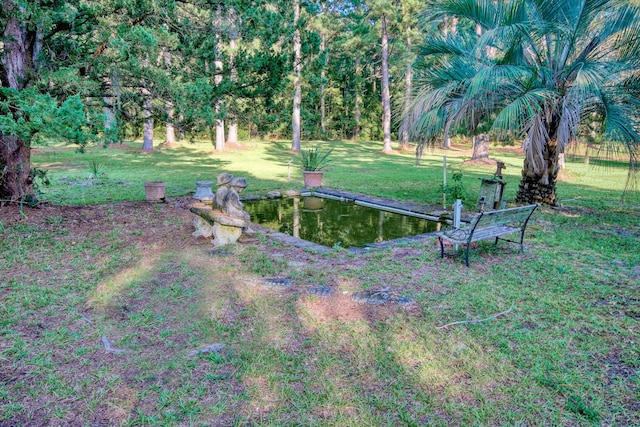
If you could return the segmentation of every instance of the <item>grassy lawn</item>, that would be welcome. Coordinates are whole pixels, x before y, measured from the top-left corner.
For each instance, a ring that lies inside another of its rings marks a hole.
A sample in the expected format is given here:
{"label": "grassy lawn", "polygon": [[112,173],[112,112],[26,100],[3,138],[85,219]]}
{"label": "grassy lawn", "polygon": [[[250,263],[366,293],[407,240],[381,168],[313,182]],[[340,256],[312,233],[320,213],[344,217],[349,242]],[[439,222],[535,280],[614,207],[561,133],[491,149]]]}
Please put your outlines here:
{"label": "grassy lawn", "polygon": [[[248,142],[242,148],[219,154],[204,142],[164,148],[148,155],[129,145],[109,149],[91,148],[84,155],[60,146],[34,150],[34,164],[47,171],[53,185],[42,188],[43,209],[0,208],[0,336],[0,426],[74,425],[333,426],[570,425],[640,425],[640,199],[620,200],[627,172],[625,162],[586,165],[581,157],[569,159],[558,188],[562,209],[539,209],[527,230],[524,255],[507,246],[482,245],[472,252],[471,269],[459,259],[441,259],[433,238],[353,256],[340,248],[323,254],[287,246],[259,235],[257,240],[214,253],[208,241],[192,236],[191,215],[184,207],[199,180],[213,180],[222,170],[248,179],[248,195],[302,187],[300,168],[287,166],[293,157],[287,142]],[[481,177],[491,177],[495,168],[462,163],[471,154],[467,146],[427,153],[418,167],[412,153],[379,154],[381,143],[332,142],[334,162],[325,177],[325,187],[436,205],[441,204],[442,156],[446,154],[450,171],[460,168],[467,195],[465,205],[472,210]],[[506,199],[514,199],[523,157],[513,148],[492,147],[492,156],[506,162]],[[415,300],[409,304],[366,305],[351,301],[353,291],[383,288]],[[144,203],[143,181],[167,181],[168,203]],[[285,276],[294,282],[288,289],[267,289],[258,279]],[[329,298],[308,292],[314,285],[328,286],[334,293]],[[189,355],[213,343],[225,344],[221,351]],[[508,313],[483,322],[474,322],[511,309]],[[465,320],[472,322],[441,328],[445,324]],[[116,351],[106,351],[104,338]]]}

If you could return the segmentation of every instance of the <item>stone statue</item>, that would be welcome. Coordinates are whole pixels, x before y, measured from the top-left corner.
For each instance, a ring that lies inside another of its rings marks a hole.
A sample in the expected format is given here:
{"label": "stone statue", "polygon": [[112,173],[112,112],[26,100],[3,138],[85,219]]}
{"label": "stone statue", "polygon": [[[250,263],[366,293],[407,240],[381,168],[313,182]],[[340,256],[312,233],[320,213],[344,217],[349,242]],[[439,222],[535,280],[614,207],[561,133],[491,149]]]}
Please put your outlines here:
{"label": "stone statue", "polygon": [[[236,242],[244,230],[247,233],[253,233],[249,226],[250,217],[249,213],[243,210],[243,206],[239,194],[243,189],[247,187],[247,181],[243,178],[235,178],[230,174],[225,172],[219,175],[216,183],[219,187],[216,192],[213,205],[213,209],[206,209],[193,207],[189,210],[197,215],[199,219],[203,220],[210,225],[213,238],[213,243],[218,246]],[[195,235],[207,236],[209,230],[201,222],[195,223],[196,231]]]}
{"label": "stone statue", "polygon": [[214,207],[221,209],[223,209],[225,197],[230,189],[230,183],[233,179],[233,175],[224,172],[218,175],[216,184],[219,188],[217,190],[215,194],[214,203]]}
{"label": "stone statue", "polygon": [[250,216],[247,212],[243,210],[243,205],[240,199],[239,193],[248,186],[244,178],[233,178],[229,184],[230,187],[225,196],[222,210],[231,216],[244,219],[249,222]]}

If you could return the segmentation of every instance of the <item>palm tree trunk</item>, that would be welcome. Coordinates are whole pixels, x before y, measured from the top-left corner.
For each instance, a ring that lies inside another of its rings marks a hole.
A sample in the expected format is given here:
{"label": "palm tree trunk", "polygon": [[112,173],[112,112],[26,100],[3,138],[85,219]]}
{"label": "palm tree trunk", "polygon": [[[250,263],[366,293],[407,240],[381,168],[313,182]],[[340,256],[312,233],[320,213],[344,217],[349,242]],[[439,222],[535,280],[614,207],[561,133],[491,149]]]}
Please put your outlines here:
{"label": "palm tree trunk", "polygon": [[525,157],[521,180],[516,198],[516,202],[529,204],[536,203],[551,205],[557,205],[556,183],[558,172],[558,154],[555,142],[551,142],[546,144],[543,154],[543,160],[544,168],[537,171],[533,164],[527,156]]}

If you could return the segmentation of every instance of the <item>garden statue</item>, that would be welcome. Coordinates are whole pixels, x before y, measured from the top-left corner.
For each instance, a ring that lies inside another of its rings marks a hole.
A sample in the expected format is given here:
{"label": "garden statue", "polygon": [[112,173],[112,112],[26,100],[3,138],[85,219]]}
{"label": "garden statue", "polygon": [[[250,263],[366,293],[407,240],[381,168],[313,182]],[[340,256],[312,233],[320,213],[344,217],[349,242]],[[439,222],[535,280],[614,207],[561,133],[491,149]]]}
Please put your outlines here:
{"label": "garden statue", "polygon": [[229,183],[233,180],[233,175],[224,172],[218,175],[216,185],[220,187],[218,189],[215,193],[214,206],[220,209],[223,209],[224,201],[227,194],[230,188]]}
{"label": "garden statue", "polygon": [[[232,174],[222,173],[218,176],[216,183],[219,187],[215,194],[213,209],[208,209],[193,207],[189,210],[198,216],[194,222],[196,229],[195,235],[201,235],[205,237],[213,235],[213,245],[220,246],[237,242],[243,231],[251,232],[249,225],[250,215],[244,210],[239,194],[247,185],[245,178],[233,178]],[[207,223],[210,228],[206,228]]]}
{"label": "garden statue", "polygon": [[250,216],[247,212],[243,210],[243,205],[240,199],[239,194],[247,185],[245,178],[233,178],[229,184],[230,189],[226,193],[223,204],[222,210],[232,216],[245,219],[248,223]]}

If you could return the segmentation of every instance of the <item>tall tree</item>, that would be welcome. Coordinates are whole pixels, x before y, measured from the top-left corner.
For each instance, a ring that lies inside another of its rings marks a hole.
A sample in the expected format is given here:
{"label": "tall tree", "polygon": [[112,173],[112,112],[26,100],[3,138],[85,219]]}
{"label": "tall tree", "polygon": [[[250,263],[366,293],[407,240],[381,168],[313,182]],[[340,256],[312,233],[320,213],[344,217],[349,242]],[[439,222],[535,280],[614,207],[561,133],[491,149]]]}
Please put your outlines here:
{"label": "tall tree", "polygon": [[380,59],[381,77],[380,75],[381,91],[382,119],[383,139],[383,153],[388,153],[392,152],[391,139],[391,100],[390,87],[389,64],[389,32],[390,20],[395,22],[395,17],[396,10],[395,6],[391,1],[385,0],[373,0],[368,3],[371,9],[370,15],[370,19],[377,19],[379,24],[380,44]]}
{"label": "tall tree", "polygon": [[381,29],[381,65],[382,73],[381,77],[382,103],[383,114],[382,118],[383,130],[383,153],[388,153],[392,152],[391,141],[391,103],[389,83],[389,47],[387,23],[387,15],[383,14],[380,19]]}
{"label": "tall tree", "polygon": [[302,51],[301,34],[299,26],[300,18],[300,0],[294,0],[293,5],[294,15],[294,19],[293,23],[294,27],[293,43],[294,59],[293,69],[294,91],[292,118],[292,141],[291,150],[297,152],[301,150],[301,105],[302,101],[301,84],[302,56]]}
{"label": "tall tree", "polygon": [[419,37],[415,30],[417,10],[422,6],[421,2],[414,0],[402,0],[401,31],[405,49],[403,60],[405,62],[404,95],[402,102],[402,109],[403,113],[398,132],[400,149],[407,150],[410,148],[408,114],[410,107],[413,84],[413,64],[415,57],[413,50],[414,46],[414,41]]}
{"label": "tall tree", "polygon": [[[229,77],[232,83],[238,82],[238,71],[235,62],[235,57],[237,53],[239,40],[238,25],[238,20],[239,18],[236,13],[234,7],[229,7],[227,13],[227,17],[229,28],[229,43],[228,66],[230,73]],[[228,116],[228,127],[227,142],[234,144],[238,144],[238,120],[235,106],[235,102],[231,101],[230,104],[232,104]]]}
{"label": "tall tree", "polygon": [[[222,101],[220,96],[215,103],[215,111],[216,115],[215,126],[215,146],[217,151],[224,151],[226,138],[225,137],[224,119],[222,117]],[[217,33],[215,50],[216,52],[214,60],[215,74],[214,80],[216,87],[220,86],[223,80],[223,66],[222,53],[223,55],[222,39],[221,35]],[[215,12],[215,27],[222,28],[222,4],[218,2]]]}
{"label": "tall tree", "polygon": [[[556,181],[558,170],[558,155],[577,137],[579,124],[593,119],[593,114],[602,118],[604,135],[608,144],[624,148],[630,156],[630,172],[628,184],[632,182],[640,151],[640,9],[623,0],[507,0],[497,2],[491,0],[432,0],[423,16],[427,20],[438,20],[446,16],[455,16],[471,25],[453,37],[429,37],[423,53],[435,61],[430,69],[421,69],[421,83],[409,114],[412,121],[412,134],[424,144],[432,144],[445,128],[461,124],[473,128],[476,115],[490,119],[493,129],[507,136],[515,134],[522,136],[525,155],[521,180],[516,198],[518,202],[557,204]],[[487,30],[479,36],[475,31],[476,23]],[[495,58],[488,58],[487,47],[495,50]]]}
{"label": "tall tree", "polygon": [[91,46],[91,37],[94,30],[96,10],[94,5],[53,0],[45,2],[25,2],[13,0],[2,0],[0,15],[0,200],[7,201],[25,200],[31,202],[37,201],[33,187],[34,174],[30,159],[30,146],[44,134],[53,134],[82,145],[88,142],[86,114],[79,93],[83,91],[86,70],[87,48]]}

